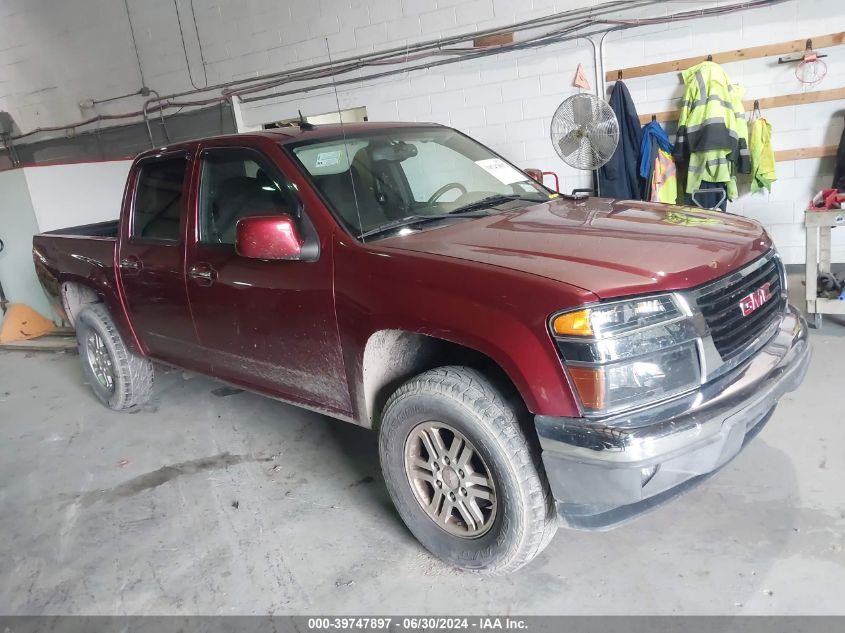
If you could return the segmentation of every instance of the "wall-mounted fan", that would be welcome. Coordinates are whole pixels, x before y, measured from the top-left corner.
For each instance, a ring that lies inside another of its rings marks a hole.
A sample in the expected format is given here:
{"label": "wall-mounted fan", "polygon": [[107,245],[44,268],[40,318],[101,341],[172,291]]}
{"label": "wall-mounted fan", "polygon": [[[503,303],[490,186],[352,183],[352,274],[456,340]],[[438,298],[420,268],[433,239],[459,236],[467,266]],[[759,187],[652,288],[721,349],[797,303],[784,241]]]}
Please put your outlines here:
{"label": "wall-mounted fan", "polygon": [[550,130],[552,143],[557,153],[566,164],[578,169],[595,170],[607,163],[615,152],[619,139],[619,126],[615,114],[607,102],[590,93],[579,93],[569,97],[560,104],[553,117]]}

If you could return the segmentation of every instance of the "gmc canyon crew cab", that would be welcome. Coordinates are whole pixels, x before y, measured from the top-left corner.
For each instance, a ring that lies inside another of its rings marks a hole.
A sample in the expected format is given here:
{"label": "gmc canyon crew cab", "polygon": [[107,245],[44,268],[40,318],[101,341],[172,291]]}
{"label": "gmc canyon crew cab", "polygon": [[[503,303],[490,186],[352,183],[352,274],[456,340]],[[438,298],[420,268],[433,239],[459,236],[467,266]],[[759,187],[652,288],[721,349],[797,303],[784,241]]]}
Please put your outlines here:
{"label": "gmc canyon crew cab", "polygon": [[151,395],[156,361],[204,375],[378,431],[382,474],[397,510],[413,534],[435,555],[460,567],[503,574],[526,564],[548,544],[558,526],[599,530],[619,524],[686,490],[733,458],[770,418],[779,399],[803,380],[810,358],[806,322],[787,302],[784,266],[760,224],[737,216],[643,202],[563,196],[545,188],[499,156],[460,132],[439,125],[369,123],[222,136],[148,151],[134,159],[118,220],[36,235],[33,255],[41,282],[62,316],[75,325],[84,372],[96,396],[115,411],[141,406]]}

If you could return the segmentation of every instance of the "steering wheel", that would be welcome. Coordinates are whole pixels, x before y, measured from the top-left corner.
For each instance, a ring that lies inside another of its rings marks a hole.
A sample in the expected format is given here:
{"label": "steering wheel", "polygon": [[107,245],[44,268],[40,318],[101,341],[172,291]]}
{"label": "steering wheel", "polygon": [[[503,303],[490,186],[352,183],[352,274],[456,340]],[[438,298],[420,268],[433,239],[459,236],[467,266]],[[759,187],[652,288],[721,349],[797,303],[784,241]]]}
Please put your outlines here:
{"label": "steering wheel", "polygon": [[451,182],[441,187],[434,192],[429,199],[427,203],[434,203],[438,199],[445,193],[453,189],[457,189],[461,191],[461,195],[468,193],[466,187],[460,183],[455,182]]}

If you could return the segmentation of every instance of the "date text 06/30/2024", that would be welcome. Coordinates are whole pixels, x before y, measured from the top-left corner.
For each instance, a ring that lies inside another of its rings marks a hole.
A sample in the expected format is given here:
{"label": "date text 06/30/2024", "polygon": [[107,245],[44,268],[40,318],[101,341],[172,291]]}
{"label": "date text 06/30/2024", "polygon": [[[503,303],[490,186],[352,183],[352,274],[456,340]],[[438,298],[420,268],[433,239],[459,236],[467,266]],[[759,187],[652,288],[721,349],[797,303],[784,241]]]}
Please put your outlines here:
{"label": "date text 06/30/2024", "polygon": [[506,617],[477,617],[473,618],[459,617],[405,617],[401,618],[379,617],[317,617],[308,619],[308,629],[316,631],[325,630],[476,630],[524,630],[528,627],[524,619]]}

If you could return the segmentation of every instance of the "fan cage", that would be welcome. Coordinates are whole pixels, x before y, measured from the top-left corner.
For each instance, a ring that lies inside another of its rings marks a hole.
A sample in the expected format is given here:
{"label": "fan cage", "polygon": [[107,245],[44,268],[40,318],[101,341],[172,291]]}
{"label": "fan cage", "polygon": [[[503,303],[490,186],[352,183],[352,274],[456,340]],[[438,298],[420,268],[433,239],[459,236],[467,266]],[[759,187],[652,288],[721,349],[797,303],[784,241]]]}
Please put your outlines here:
{"label": "fan cage", "polygon": [[550,130],[551,140],[557,154],[565,163],[577,169],[588,170],[597,169],[609,161],[616,149],[619,139],[619,126],[615,114],[607,102],[594,95],[579,93],[564,100],[557,109],[552,119]]}

